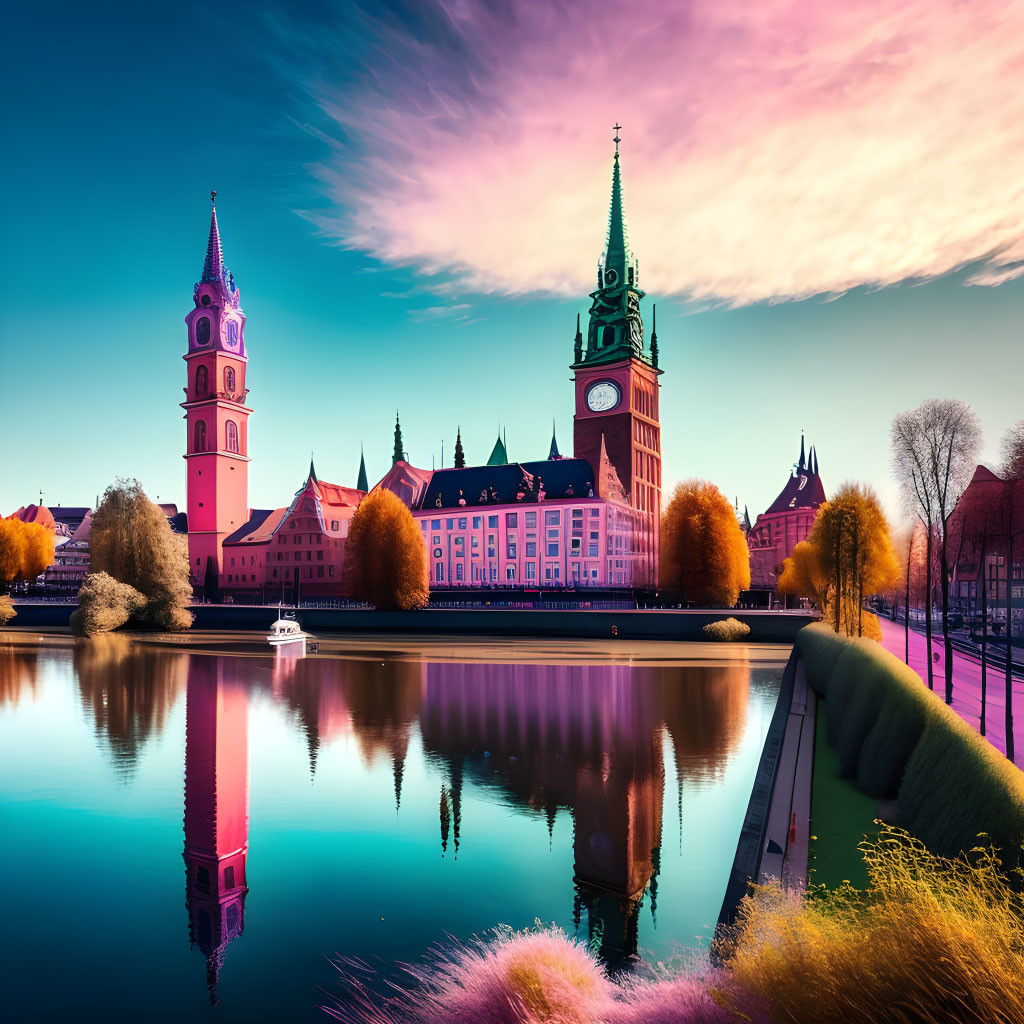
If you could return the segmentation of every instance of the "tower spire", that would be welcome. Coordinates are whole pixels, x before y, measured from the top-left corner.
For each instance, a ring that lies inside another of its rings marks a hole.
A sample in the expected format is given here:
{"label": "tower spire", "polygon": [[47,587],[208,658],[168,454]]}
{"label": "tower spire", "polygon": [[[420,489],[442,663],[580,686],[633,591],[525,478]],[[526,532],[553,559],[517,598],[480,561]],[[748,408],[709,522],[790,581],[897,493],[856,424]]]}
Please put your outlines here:
{"label": "tower spire", "polygon": [[581,329],[580,314],[577,313],[576,335],[574,341],[574,360],[577,364],[582,361],[583,341]]}
{"label": "tower spire", "polygon": [[356,488],[361,491],[368,492],[368,483],[363,450],[361,443],[360,464],[358,474]]}
{"label": "tower spire", "polygon": [[[608,230],[604,255],[602,261],[604,274],[607,284],[627,284],[626,275],[627,267],[631,261],[623,204],[621,178],[618,147],[620,139],[618,133],[621,127],[616,123],[615,150],[613,165],[612,188]],[[610,282],[607,281],[609,269],[614,271],[615,275]]]}
{"label": "tower spire", "polygon": [[799,463],[797,468],[800,471],[806,470],[805,443],[804,435],[802,431],[801,438],[801,445]]}
{"label": "tower spire", "polygon": [[656,304],[652,304],[652,331],[650,343],[651,363],[654,368],[658,368],[658,359],[659,353],[656,326]]}
{"label": "tower spire", "polygon": [[548,460],[558,459],[561,458],[557,444],[556,433],[556,423],[553,417],[552,424],[552,435],[550,447],[549,449]]}
{"label": "tower spire", "polygon": [[461,427],[457,426],[457,436],[455,445],[454,460],[454,468],[465,468],[465,456],[463,446],[461,440]]}
{"label": "tower spire", "polygon": [[400,424],[398,411],[396,408],[396,417],[394,437],[393,465],[400,461],[405,461],[406,457]]}
{"label": "tower spire", "polygon": [[211,223],[207,251],[200,283],[210,283],[214,281],[222,281],[225,275],[224,270],[223,252],[216,212],[215,203],[216,191],[211,191]]}

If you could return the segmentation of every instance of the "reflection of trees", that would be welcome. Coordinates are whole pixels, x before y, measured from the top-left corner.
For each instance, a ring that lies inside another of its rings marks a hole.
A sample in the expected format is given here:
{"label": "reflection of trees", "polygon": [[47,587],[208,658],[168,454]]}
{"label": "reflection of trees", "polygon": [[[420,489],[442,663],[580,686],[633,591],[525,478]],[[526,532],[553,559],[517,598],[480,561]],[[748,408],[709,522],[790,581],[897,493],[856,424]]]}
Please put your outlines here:
{"label": "reflection of trees", "polygon": [[390,758],[395,775],[396,802],[400,800],[402,774],[411,731],[419,712],[424,668],[422,663],[390,660],[381,661],[305,658],[297,661],[281,674],[280,685],[275,681],[275,691],[293,712],[307,739],[312,771],[320,748],[342,733],[350,730],[354,733],[364,761],[368,766],[379,754]]}
{"label": "reflection of trees", "polygon": [[34,700],[36,690],[38,668],[36,651],[22,651],[8,647],[0,652],[0,706],[9,705],[13,708],[17,706],[25,689],[30,688]]}
{"label": "reflection of trees", "polygon": [[651,669],[656,686],[663,719],[671,737],[679,780],[690,778],[705,779],[720,776],[736,749],[744,733],[749,702],[750,666],[744,662],[718,666],[667,667]]}
{"label": "reflection of trees", "polygon": [[140,751],[150,737],[160,734],[186,680],[189,658],[188,654],[134,644],[128,638],[111,634],[76,643],[73,654],[73,662],[83,706],[94,722],[97,733],[106,739],[116,768],[126,778],[134,773]]}

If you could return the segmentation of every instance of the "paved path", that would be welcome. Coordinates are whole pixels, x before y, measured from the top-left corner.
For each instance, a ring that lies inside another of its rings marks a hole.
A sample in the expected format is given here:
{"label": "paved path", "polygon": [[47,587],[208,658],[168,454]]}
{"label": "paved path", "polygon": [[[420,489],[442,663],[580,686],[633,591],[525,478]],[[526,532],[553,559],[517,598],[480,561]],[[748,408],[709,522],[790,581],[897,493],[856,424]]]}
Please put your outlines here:
{"label": "paved path", "polygon": [[[977,730],[980,725],[981,695],[981,660],[953,651],[953,709]],[[987,670],[986,737],[1001,753],[1005,754],[1005,677],[1002,667],[994,670],[990,664]],[[1013,680],[1013,694],[1015,761],[1018,767],[1024,768],[1024,679],[1015,676]],[[884,646],[903,662],[905,652],[904,625],[880,616]],[[926,637],[910,629],[910,665],[926,684],[927,678],[927,646]],[[941,634],[934,635],[932,644],[934,687],[940,697],[944,697],[944,655]]]}

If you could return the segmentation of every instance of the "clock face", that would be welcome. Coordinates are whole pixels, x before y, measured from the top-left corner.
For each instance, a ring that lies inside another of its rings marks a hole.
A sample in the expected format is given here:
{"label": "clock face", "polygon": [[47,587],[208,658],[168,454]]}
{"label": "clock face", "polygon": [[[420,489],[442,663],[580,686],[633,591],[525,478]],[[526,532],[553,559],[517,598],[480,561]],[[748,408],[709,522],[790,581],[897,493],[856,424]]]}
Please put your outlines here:
{"label": "clock face", "polygon": [[594,412],[604,412],[614,409],[620,402],[621,394],[617,385],[610,381],[601,381],[591,386],[586,394],[586,402],[589,409]]}

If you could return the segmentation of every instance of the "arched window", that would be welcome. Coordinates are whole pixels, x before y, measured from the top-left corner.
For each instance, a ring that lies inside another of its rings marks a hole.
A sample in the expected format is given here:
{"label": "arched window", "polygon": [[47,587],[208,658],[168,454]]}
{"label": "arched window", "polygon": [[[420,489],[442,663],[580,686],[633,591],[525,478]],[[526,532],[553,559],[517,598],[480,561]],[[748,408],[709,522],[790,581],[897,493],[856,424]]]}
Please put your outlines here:
{"label": "arched window", "polygon": [[195,391],[197,395],[205,395],[208,391],[208,370],[206,366],[200,365],[196,372]]}
{"label": "arched window", "polygon": [[210,330],[211,326],[209,317],[201,317],[196,323],[195,333],[197,345],[205,345],[209,343],[210,339]]}
{"label": "arched window", "polygon": [[602,347],[606,347],[614,345],[615,341],[615,328],[611,326],[606,326],[603,330]]}
{"label": "arched window", "polygon": [[206,424],[204,420],[199,420],[195,423],[194,432],[194,443],[193,448],[195,452],[202,452],[206,451]]}
{"label": "arched window", "polygon": [[235,421],[228,420],[226,424],[226,449],[228,452],[239,453],[239,446],[238,427]]}
{"label": "arched window", "polygon": [[224,390],[229,394],[233,394],[235,390],[235,385],[236,377],[234,367],[227,366],[224,370]]}

